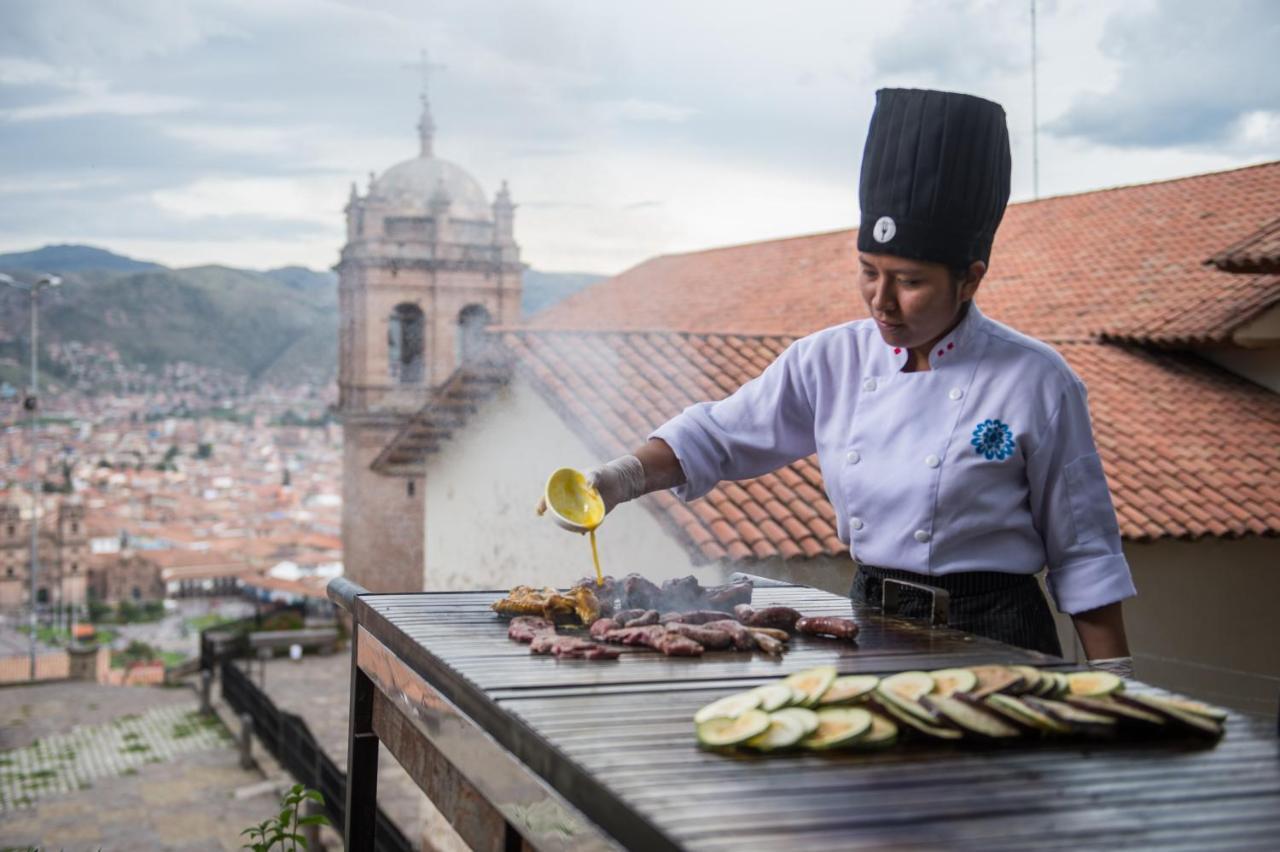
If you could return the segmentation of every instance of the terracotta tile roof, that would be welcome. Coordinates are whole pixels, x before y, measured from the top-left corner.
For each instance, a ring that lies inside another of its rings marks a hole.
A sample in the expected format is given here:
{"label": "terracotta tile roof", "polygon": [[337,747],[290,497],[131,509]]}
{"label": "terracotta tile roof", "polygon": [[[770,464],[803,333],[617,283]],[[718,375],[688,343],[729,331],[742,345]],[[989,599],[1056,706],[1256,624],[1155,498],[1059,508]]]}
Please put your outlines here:
{"label": "terracotta tile roof", "polygon": [[1277,218],[1257,231],[1209,258],[1207,262],[1224,271],[1252,273],[1280,273],[1280,218]]}
{"label": "terracotta tile roof", "polygon": [[[1074,343],[1057,346],[1088,386],[1097,439],[1125,539],[1280,534],[1280,397],[1189,356],[1125,346]],[[551,332],[530,330],[504,333],[503,340],[524,372],[581,438],[604,458],[634,449],[654,427],[692,402],[723,397],[757,374],[792,341],[792,337],[643,332]],[[810,457],[755,480],[721,483],[703,500],[685,505],[664,491],[644,498],[650,508],[694,549],[708,559],[839,556],[848,552],[835,535],[833,510],[824,493],[816,460]],[[576,381],[583,363],[591,363],[594,381]]]}
{"label": "terracotta tile roof", "polygon": [[[1061,341],[1109,337],[1165,343],[1226,340],[1232,331],[1280,300],[1280,277],[1227,275],[1203,261],[1274,222],[1280,207],[1280,165],[1279,161],[1225,172],[1010,205],[996,239],[991,268],[977,299],[988,315],[1041,339]],[[530,317],[529,327],[549,329],[673,330],[711,333],[800,335],[866,314],[854,287],[856,229],[653,258]]]}

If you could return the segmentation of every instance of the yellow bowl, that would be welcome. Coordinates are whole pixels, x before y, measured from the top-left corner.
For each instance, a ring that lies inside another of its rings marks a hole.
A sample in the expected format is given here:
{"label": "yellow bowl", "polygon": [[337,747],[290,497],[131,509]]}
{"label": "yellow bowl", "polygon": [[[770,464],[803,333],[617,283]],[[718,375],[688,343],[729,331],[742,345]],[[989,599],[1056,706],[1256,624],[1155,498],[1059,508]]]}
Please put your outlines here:
{"label": "yellow bowl", "polygon": [[562,468],[555,471],[548,479],[545,488],[545,502],[556,523],[568,530],[578,532],[587,532],[599,526],[605,515],[604,505],[599,495],[588,483],[584,473],[572,468]]}

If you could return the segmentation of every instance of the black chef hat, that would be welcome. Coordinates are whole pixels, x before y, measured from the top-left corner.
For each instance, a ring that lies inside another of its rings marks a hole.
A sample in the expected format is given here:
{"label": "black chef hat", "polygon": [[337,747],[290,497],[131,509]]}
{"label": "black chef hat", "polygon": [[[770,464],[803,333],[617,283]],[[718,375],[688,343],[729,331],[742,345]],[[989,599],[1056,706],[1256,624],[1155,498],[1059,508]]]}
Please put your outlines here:
{"label": "black chef hat", "polygon": [[988,261],[992,243],[1010,194],[1011,156],[1004,110],[999,104],[969,95],[929,90],[883,89],[878,92],[862,161],[859,196],[862,221],[857,240],[859,250],[941,263],[953,268],[978,260]]}

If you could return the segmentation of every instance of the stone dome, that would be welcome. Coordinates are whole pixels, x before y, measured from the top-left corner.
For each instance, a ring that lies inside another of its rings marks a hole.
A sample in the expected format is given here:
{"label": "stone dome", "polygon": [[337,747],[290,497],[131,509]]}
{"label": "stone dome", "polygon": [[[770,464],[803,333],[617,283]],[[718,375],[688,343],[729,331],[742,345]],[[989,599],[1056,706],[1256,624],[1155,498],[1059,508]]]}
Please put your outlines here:
{"label": "stone dome", "polygon": [[479,183],[460,166],[440,158],[419,156],[391,167],[373,182],[371,195],[405,211],[426,215],[429,201],[442,184],[451,201],[450,218],[486,221],[492,221],[492,209]]}

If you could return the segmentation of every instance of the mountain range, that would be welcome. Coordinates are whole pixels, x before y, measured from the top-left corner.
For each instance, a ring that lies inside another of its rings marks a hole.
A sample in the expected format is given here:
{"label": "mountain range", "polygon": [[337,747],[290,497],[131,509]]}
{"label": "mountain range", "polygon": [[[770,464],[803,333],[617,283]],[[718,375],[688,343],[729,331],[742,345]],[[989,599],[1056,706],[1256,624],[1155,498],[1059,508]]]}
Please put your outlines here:
{"label": "mountain range", "polygon": [[[85,245],[52,245],[29,251],[0,255],[0,270],[27,281],[37,273],[55,273],[63,277],[63,286],[41,292],[40,342],[104,343],[115,347],[124,362],[155,370],[179,360],[244,376],[256,382],[332,381],[336,375],[338,330],[336,273],[292,266],[260,271],[216,265],[172,268]],[[0,286],[0,365],[5,373],[16,372],[16,362],[25,362],[29,316],[24,292]],[[587,273],[554,273],[529,269],[524,273],[522,309],[526,316],[606,277]]]}

